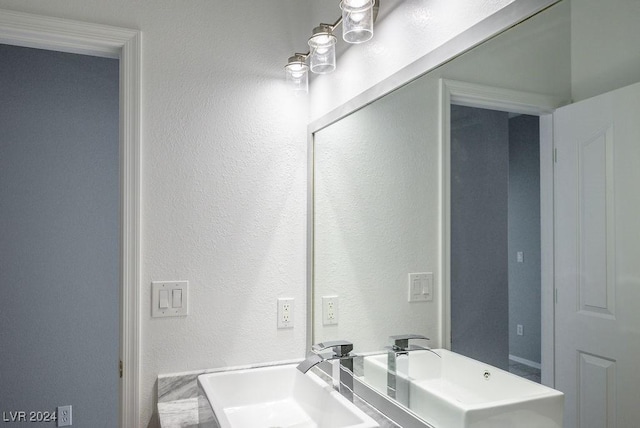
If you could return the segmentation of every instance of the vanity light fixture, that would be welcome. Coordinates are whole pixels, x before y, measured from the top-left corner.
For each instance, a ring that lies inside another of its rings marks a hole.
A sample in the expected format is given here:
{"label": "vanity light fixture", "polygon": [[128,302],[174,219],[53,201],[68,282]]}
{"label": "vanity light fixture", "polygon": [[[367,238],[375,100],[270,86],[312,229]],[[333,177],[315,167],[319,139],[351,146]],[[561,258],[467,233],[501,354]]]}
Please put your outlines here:
{"label": "vanity light fixture", "polygon": [[303,93],[308,93],[308,67],[306,63],[306,58],[309,54],[303,54],[297,53],[290,57],[289,57],[287,65],[285,66],[286,78],[287,84],[295,94]]}
{"label": "vanity light fixture", "polygon": [[335,46],[337,39],[332,33],[333,27],[327,24],[320,24],[318,27],[314,28],[312,36],[308,41],[310,52],[310,68],[312,72],[319,74],[325,74],[334,71],[335,67]]}
{"label": "vanity light fixture", "polygon": [[[339,3],[343,15],[333,24],[321,24],[313,29],[312,34],[308,41],[309,49],[308,53],[296,53],[290,57],[285,68],[287,83],[295,93],[308,93],[308,69],[317,74],[325,74],[334,71],[336,67],[335,52],[335,46],[337,39],[333,32],[338,25],[343,24],[343,40],[349,43],[356,44],[365,42],[371,39],[373,35],[373,24],[377,17],[380,0],[343,0]],[[305,63],[309,57],[309,66]]]}

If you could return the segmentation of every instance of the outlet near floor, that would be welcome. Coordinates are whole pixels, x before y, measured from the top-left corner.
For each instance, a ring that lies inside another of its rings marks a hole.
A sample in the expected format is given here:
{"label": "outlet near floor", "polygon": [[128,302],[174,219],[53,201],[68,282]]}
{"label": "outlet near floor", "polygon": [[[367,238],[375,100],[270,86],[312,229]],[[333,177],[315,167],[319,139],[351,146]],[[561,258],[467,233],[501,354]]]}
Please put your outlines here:
{"label": "outlet near floor", "polygon": [[294,298],[278,298],[277,315],[278,322],[277,323],[277,328],[280,329],[293,328],[293,310]]}
{"label": "outlet near floor", "polygon": [[72,426],[72,405],[67,405],[65,406],[61,406],[57,407],[57,426],[60,427],[68,426]]}

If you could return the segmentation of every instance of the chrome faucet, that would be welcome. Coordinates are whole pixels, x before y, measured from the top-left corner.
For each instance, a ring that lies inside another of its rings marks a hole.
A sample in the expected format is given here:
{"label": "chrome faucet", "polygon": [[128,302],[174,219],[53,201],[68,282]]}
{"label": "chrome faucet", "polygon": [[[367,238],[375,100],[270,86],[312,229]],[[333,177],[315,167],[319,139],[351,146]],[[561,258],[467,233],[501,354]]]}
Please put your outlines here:
{"label": "chrome faucet", "polygon": [[[354,361],[355,355],[350,354],[353,349],[353,343],[343,340],[330,341],[312,345],[312,354],[297,366],[297,369],[305,373],[318,364],[327,361],[339,360],[339,376],[334,376],[334,386],[343,396],[352,401],[353,399],[353,381]],[[319,353],[330,348],[334,351],[331,356],[324,356]]]}
{"label": "chrome faucet", "polygon": [[422,347],[414,345],[409,345],[409,340],[419,339],[426,340],[430,339],[422,335],[414,334],[403,334],[405,335],[390,336],[393,345],[387,347],[388,351],[387,366],[387,395],[405,406],[409,407],[409,352],[415,350],[429,350],[429,348]]}

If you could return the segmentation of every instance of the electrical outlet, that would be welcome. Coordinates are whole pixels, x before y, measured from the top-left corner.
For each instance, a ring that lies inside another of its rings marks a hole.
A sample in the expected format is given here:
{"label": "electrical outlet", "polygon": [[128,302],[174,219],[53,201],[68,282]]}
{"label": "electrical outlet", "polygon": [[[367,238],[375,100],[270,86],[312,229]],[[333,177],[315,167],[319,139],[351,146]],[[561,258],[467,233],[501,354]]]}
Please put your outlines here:
{"label": "electrical outlet", "polygon": [[72,405],[68,405],[62,406],[57,407],[57,427],[72,426]]}
{"label": "electrical outlet", "polygon": [[523,325],[519,324],[517,326],[517,335],[522,336],[523,336]]}
{"label": "electrical outlet", "polygon": [[333,325],[338,324],[338,296],[322,296],[322,305],[323,325]]}
{"label": "electrical outlet", "polygon": [[278,306],[277,313],[278,321],[277,325],[278,329],[293,328],[293,308],[294,298],[278,298]]}

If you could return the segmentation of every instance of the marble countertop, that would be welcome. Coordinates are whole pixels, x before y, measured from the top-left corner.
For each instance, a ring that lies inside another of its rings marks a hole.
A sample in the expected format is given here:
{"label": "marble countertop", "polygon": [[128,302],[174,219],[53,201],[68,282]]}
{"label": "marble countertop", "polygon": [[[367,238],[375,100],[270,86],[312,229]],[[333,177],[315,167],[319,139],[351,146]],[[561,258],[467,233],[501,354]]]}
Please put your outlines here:
{"label": "marble countertop", "polygon": [[196,428],[199,426],[198,413],[198,398],[188,398],[186,399],[158,403],[158,411],[161,428]]}

